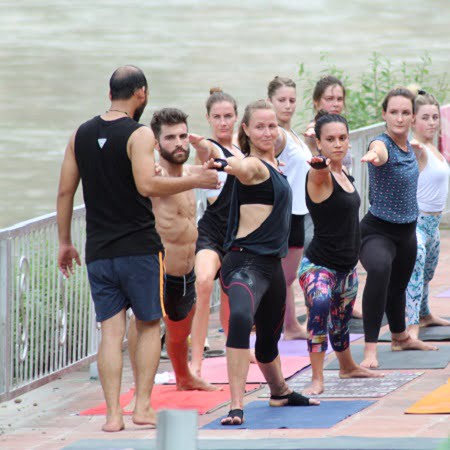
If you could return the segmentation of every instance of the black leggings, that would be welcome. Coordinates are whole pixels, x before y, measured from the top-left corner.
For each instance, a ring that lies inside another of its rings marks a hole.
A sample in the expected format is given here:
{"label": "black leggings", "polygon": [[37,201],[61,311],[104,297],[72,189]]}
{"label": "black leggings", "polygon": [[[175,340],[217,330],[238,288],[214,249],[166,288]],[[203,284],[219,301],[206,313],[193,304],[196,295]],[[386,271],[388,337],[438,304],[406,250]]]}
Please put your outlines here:
{"label": "black leggings", "polygon": [[253,255],[244,251],[230,251],[223,260],[220,276],[223,290],[229,297],[230,314],[228,335],[226,347],[248,350],[251,330],[254,322],[256,330],[255,356],[258,361],[264,363],[271,363],[278,355],[278,342],[280,338],[284,318],[286,294],[285,279],[280,259],[272,256]]}
{"label": "black leggings", "polygon": [[406,330],[405,318],[406,296],[406,289],[414,268],[417,253],[416,222],[404,224],[394,224],[377,218],[368,212],[361,222],[361,229],[362,241],[360,255],[360,260],[367,273],[367,278],[363,294],[363,319],[365,338],[365,342],[372,343],[377,343],[384,312],[386,313],[391,333],[401,333]]}

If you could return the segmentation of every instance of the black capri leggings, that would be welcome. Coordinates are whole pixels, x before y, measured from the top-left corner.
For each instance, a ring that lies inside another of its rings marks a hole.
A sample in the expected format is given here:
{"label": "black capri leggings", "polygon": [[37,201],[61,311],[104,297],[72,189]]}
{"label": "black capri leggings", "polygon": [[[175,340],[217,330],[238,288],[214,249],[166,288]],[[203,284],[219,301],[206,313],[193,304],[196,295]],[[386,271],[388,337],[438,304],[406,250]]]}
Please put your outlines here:
{"label": "black capri leggings", "polygon": [[255,356],[260,363],[271,363],[278,355],[278,344],[281,334],[284,317],[286,293],[285,280],[280,259],[272,256],[255,255],[244,251],[230,251],[223,260],[220,276],[223,290],[229,297],[230,314],[228,335],[226,347],[248,350],[251,330],[254,322],[256,330]]}
{"label": "black capri leggings", "polygon": [[416,227],[416,222],[404,224],[395,224],[381,220],[367,212],[361,223],[361,229],[362,241],[360,255],[360,260],[367,273],[367,278],[363,294],[363,319],[365,338],[365,342],[372,343],[377,343],[384,312],[386,313],[391,333],[402,333],[406,328],[405,318],[406,296],[406,289],[414,268],[417,250]]}

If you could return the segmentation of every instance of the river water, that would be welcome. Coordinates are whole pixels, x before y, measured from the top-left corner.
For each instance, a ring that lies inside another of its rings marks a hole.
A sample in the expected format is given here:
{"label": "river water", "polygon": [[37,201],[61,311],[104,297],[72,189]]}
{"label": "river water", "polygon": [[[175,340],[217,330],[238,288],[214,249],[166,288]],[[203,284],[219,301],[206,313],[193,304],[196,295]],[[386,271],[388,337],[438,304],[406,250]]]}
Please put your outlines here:
{"label": "river water", "polygon": [[[279,0],[275,2],[256,0],[218,2],[214,0],[143,1],[131,0],[54,0],[0,0],[0,229],[54,210],[60,166],[68,138],[80,123],[108,108],[108,80],[113,70],[121,64],[134,64],[142,68],[150,81],[150,101],[141,121],[148,124],[153,111],[165,106],[178,107],[188,112],[191,132],[208,133],[205,115],[204,102],[211,86],[219,86],[236,97],[242,110],[248,102],[265,96],[267,82],[276,75],[297,76],[298,63],[304,62],[314,73],[321,69],[320,52],[329,52],[332,61],[355,77],[362,71],[373,51],[378,51],[396,61],[414,62],[427,50],[433,61],[432,70],[439,74],[448,70],[450,43],[450,2],[446,0],[399,0],[355,0],[347,2],[332,0]],[[82,203],[81,195],[77,194],[77,204]]]}

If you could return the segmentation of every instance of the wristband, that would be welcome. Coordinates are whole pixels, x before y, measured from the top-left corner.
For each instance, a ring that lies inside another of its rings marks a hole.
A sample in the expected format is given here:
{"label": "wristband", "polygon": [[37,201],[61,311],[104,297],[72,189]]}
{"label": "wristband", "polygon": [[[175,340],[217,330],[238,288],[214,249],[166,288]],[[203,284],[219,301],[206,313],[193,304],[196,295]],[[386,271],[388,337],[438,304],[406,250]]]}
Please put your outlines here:
{"label": "wristband", "polygon": [[314,169],[318,170],[323,169],[328,167],[326,161],[327,158],[324,156],[319,155],[321,156],[317,156],[314,158],[321,158],[321,161],[317,162],[310,162],[310,166]]}
{"label": "wristband", "polygon": [[220,171],[224,171],[224,169],[228,164],[228,162],[224,159],[219,158],[215,158],[214,161],[215,163],[219,163],[221,166],[221,167],[215,169],[219,172]]}

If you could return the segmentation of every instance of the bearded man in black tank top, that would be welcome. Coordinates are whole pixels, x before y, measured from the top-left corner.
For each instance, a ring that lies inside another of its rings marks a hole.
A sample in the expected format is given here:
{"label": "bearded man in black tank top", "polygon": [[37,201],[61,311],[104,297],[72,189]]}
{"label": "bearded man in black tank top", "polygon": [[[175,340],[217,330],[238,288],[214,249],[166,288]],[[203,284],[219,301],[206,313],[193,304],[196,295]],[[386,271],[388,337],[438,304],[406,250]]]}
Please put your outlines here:
{"label": "bearded man in black tank top", "polygon": [[183,177],[156,177],[154,163],[155,140],[151,129],[137,123],[148,101],[147,80],[141,70],[133,66],[122,66],[115,71],[110,80],[110,92],[111,106],[107,112],[84,123],[74,132],[67,146],[61,171],[57,203],[57,216],[59,240],[58,267],[67,278],[74,270],[73,259],[80,265],[79,255],[71,241],[71,222],[74,196],[81,178],[86,209],[86,260],[92,296],[98,321],[102,323],[102,336],[98,354],[98,369],[107,406],[107,418],[102,430],[114,433],[125,428],[119,401],[122,366],[122,344],[126,327],[126,308],[133,307],[138,333],[136,354],[137,366],[136,405],[131,419],[138,425],[156,425],[156,415],[150,405],[150,397],[160,353],[160,320],[162,313],[163,248],[157,230],[149,196],[171,195],[195,188],[218,188],[218,179],[213,160],[206,164],[197,173]]}

